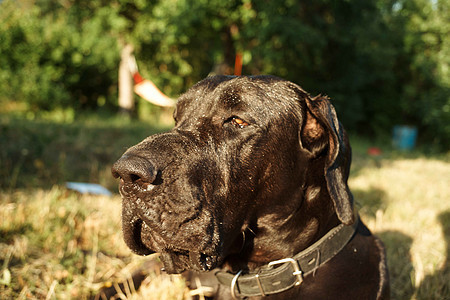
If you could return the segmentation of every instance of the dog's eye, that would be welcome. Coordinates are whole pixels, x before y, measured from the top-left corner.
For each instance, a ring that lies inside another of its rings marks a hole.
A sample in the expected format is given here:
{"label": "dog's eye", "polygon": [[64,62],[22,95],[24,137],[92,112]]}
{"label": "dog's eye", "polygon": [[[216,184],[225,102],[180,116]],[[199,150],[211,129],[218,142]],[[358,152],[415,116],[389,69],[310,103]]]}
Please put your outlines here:
{"label": "dog's eye", "polygon": [[240,128],[244,128],[248,126],[249,124],[241,118],[234,116],[227,120],[234,126]]}

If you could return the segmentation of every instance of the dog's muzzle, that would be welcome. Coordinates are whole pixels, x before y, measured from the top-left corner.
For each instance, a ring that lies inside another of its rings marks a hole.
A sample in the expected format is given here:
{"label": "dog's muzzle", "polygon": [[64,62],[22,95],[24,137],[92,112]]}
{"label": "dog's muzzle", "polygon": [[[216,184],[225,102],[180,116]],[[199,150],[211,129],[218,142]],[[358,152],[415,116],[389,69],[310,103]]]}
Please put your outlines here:
{"label": "dog's muzzle", "polygon": [[[218,240],[217,228],[206,212],[197,210],[190,206],[175,214],[176,217],[167,217],[168,212],[165,206],[157,201],[157,198],[163,196],[157,191],[160,184],[160,170],[148,159],[134,155],[125,155],[114,164],[112,170],[113,176],[120,179],[119,190],[123,200],[122,205],[122,226],[125,243],[135,253],[139,255],[147,255],[159,252],[167,273],[179,273],[189,268],[200,271],[206,271],[214,269],[219,263],[221,259]],[[164,221],[162,215],[166,216]]]}

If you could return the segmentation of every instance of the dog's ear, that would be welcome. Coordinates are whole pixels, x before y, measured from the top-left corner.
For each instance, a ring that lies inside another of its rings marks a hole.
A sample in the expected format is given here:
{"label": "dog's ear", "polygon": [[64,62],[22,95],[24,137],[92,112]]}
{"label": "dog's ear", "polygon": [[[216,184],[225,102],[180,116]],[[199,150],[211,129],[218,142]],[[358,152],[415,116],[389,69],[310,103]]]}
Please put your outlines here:
{"label": "dog's ear", "polygon": [[334,108],[327,97],[323,96],[319,96],[312,98],[307,94],[303,96],[306,105],[303,125],[301,131],[301,142],[303,147],[310,151],[313,156],[326,155],[326,160],[324,172],[328,191],[334,204],[337,215],[342,223],[349,225],[354,222],[353,203],[353,198],[351,193],[347,184],[351,160],[351,151],[347,135],[339,122]]}

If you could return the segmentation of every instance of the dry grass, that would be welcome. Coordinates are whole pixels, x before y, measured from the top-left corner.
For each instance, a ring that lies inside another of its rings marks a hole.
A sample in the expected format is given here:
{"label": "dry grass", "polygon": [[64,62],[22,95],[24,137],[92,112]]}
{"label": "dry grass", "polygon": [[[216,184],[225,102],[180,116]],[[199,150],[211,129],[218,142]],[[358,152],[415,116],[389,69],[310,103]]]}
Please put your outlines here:
{"label": "dry grass", "polygon": [[[1,193],[0,210],[0,257],[2,261],[0,277],[0,292],[3,299],[86,299],[103,287],[125,280],[148,259],[132,255],[122,241],[120,225],[120,200],[118,196],[106,197],[79,195],[56,186],[49,190],[19,190]],[[369,227],[384,240],[387,248],[392,287],[393,299],[450,299],[450,275],[448,258],[450,237],[450,189],[448,182],[450,175],[450,164],[444,161],[419,158],[382,161],[380,168],[370,162],[365,166],[359,166],[350,180],[361,214]],[[151,273],[136,293],[131,284],[126,292],[119,295],[121,299],[185,299],[184,281],[179,277],[159,276]]]}
{"label": "dry grass", "polygon": [[364,168],[351,178],[350,183],[355,195],[355,199],[362,205],[361,212],[363,218],[374,233],[378,234],[386,244],[389,267],[391,275],[392,295],[394,299],[450,299],[449,245],[450,241],[450,163],[442,161],[422,158],[416,159],[403,159],[382,161],[380,168],[372,167]]}
{"label": "dry grass", "polygon": [[[116,196],[111,198],[105,197],[80,195],[55,186],[50,190],[18,191],[0,194],[1,199],[0,206],[0,259],[2,260],[0,278],[0,294],[2,299],[87,299],[101,288],[129,279],[134,271],[149,259],[132,255],[123,242],[121,234],[120,213],[120,198]],[[152,287],[152,298],[157,295],[157,299],[182,299],[184,290],[183,281],[179,278],[169,279],[165,276],[163,282],[152,273],[143,284],[140,295],[145,295],[147,287]],[[140,299],[131,283],[126,285],[125,292],[117,296],[123,299]],[[159,297],[154,290],[162,290]]]}

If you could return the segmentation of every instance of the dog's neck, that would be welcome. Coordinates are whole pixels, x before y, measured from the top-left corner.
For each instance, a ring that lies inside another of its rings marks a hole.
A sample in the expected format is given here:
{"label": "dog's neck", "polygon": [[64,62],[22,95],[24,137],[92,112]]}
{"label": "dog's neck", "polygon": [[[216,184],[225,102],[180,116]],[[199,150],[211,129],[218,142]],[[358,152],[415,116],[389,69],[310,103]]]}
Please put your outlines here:
{"label": "dog's neck", "polygon": [[[286,210],[283,214],[271,212],[267,212],[263,214],[253,223],[246,224],[243,228],[241,236],[237,239],[235,248],[238,253],[228,256],[224,265],[226,269],[235,272],[242,269],[251,270],[258,268],[272,261],[286,257],[289,257],[307,248],[329,232],[329,231],[340,223],[325,187],[316,187],[314,188],[307,188],[302,195],[298,194],[298,197],[304,197],[304,199],[292,199],[292,201],[299,201],[300,206],[290,211]],[[316,207],[321,207],[320,211]],[[265,224],[271,224],[267,227]]]}
{"label": "dog's neck", "polygon": [[338,218],[326,184],[321,176],[311,176],[310,170],[323,170],[325,165],[325,158],[311,159],[307,162],[299,162],[300,165],[308,165],[296,175],[299,181],[304,183],[303,186],[290,185],[281,193],[274,195],[269,194],[269,198],[257,199],[254,203],[260,203],[256,216],[242,227],[242,233],[235,242],[233,254],[228,256],[224,263],[224,267],[230,271],[251,270],[258,268],[272,261],[291,256],[302,251],[324,236],[333,228],[341,223]]}
{"label": "dog's neck", "polygon": [[294,255],[270,262],[256,270],[246,269],[242,269],[234,274],[223,270],[215,273],[216,277],[222,285],[231,288],[232,299],[236,299],[236,286],[239,286],[239,293],[243,296],[264,296],[272,294],[278,294],[302,283],[305,277],[315,273],[319,268],[330,260],[343,249],[352,238],[359,223],[357,214],[355,214],[356,222],[351,225],[347,225],[341,224],[333,228],[325,235],[306,249]]}

